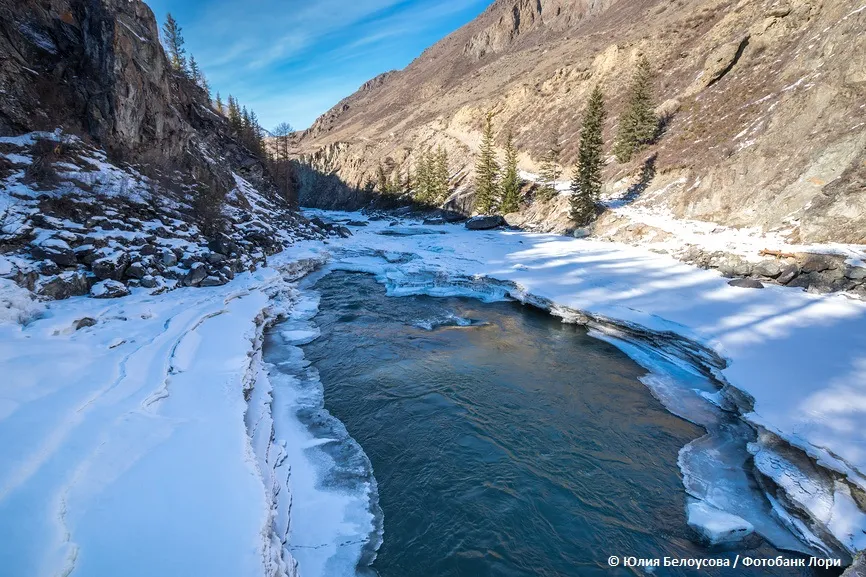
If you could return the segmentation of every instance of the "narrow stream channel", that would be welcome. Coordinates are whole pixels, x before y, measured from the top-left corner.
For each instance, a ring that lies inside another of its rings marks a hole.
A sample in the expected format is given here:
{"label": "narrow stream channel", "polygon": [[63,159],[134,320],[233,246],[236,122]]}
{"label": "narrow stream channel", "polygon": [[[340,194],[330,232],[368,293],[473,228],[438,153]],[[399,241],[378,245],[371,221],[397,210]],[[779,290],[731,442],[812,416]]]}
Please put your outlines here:
{"label": "narrow stream channel", "polygon": [[[382,577],[642,575],[645,570],[608,567],[609,555],[631,555],[642,558],[733,558],[741,550],[710,548],[701,544],[685,520],[686,495],[676,461],[680,449],[704,433],[700,428],[669,413],[638,379],[647,372],[610,343],[590,337],[584,328],[565,324],[545,313],[513,303],[485,304],[471,299],[418,297],[389,298],[371,276],[338,272],[322,278],[315,287],[321,297],[315,322],[322,335],[302,348],[324,385],[325,406],[366,453],[378,483],[378,503],[384,516],[384,538],[372,568]],[[697,570],[658,568],[656,575],[820,575],[812,570],[773,569]],[[781,554],[757,537],[747,553],[764,558]]]}

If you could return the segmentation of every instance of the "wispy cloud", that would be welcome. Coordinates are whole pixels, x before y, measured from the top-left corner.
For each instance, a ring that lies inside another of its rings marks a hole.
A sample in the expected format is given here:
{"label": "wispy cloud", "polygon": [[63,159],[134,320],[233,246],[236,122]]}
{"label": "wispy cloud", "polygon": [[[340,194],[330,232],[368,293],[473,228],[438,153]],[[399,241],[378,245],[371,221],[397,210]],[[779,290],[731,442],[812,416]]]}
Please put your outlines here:
{"label": "wispy cloud", "polygon": [[474,17],[489,4],[491,0],[320,0],[316,2],[293,0],[250,0],[243,2],[227,0],[147,0],[161,19],[168,10],[177,17],[184,29],[188,47],[208,75],[215,90],[233,94],[256,111],[266,127],[287,119],[300,128],[310,124],[315,118],[370,78],[384,71],[405,66],[426,47]]}

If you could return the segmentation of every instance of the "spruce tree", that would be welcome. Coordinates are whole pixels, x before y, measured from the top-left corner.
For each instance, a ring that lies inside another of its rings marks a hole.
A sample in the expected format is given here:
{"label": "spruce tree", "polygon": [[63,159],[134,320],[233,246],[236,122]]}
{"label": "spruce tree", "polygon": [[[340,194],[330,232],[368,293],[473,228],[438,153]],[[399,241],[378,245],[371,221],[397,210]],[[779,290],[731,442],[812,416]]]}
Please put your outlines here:
{"label": "spruce tree", "polygon": [[654,141],[658,128],[658,119],[654,111],[653,96],[653,74],[651,66],[646,57],[642,56],[639,60],[633,78],[626,109],[620,120],[618,132],[614,148],[614,153],[620,162],[628,162],[638,150]]}
{"label": "spruce tree", "polygon": [[517,152],[514,142],[513,133],[509,131],[506,139],[505,158],[505,167],[504,174],[501,185],[501,210],[503,214],[515,212],[519,211],[520,182],[517,164]]}
{"label": "spruce tree", "polygon": [[498,197],[498,182],[499,168],[496,158],[494,145],[493,122],[494,112],[487,112],[481,149],[476,165],[475,183],[476,187],[476,210],[481,214],[489,214],[493,212],[495,203]]}
{"label": "spruce tree", "polygon": [[384,167],[379,163],[377,167],[377,176],[376,180],[377,182],[377,189],[380,194],[388,194],[389,185]]}
{"label": "spruce tree", "polygon": [[442,203],[447,199],[449,192],[449,181],[448,158],[447,151],[444,147],[439,146],[432,164],[432,181],[433,179],[432,190],[433,196],[437,203]]}
{"label": "spruce tree", "polygon": [[193,55],[190,55],[188,66],[188,70],[190,79],[196,84],[200,86],[201,84],[202,73]]}
{"label": "spruce tree", "polygon": [[402,195],[403,185],[402,171],[401,167],[397,166],[394,171],[392,175],[392,182],[390,188],[391,194],[396,195]]}
{"label": "spruce tree", "polygon": [[429,203],[432,199],[431,191],[430,158],[429,151],[425,149],[420,154],[416,163],[415,178],[415,189],[416,199],[423,203]]}
{"label": "spruce tree", "polygon": [[571,203],[571,217],[578,226],[585,226],[595,217],[596,205],[600,196],[602,185],[603,147],[603,131],[606,114],[603,94],[600,85],[596,85],[589,98],[583,117],[583,124],[580,135],[580,142],[578,158],[571,187],[572,192]]}
{"label": "spruce tree", "polygon": [[186,62],[184,45],[184,41],[181,28],[169,12],[163,27],[163,38],[168,54],[170,64],[175,72],[183,73],[186,69]]}
{"label": "spruce tree", "polygon": [[220,115],[224,115],[225,113],[225,108],[221,96],[219,92],[217,92],[216,97],[215,104],[216,110]]}
{"label": "spruce tree", "polygon": [[557,192],[556,188],[556,184],[562,174],[562,169],[560,164],[561,146],[558,132],[552,136],[550,147],[543,157],[539,177],[540,188],[539,193],[543,199],[549,200],[556,196]]}
{"label": "spruce tree", "polygon": [[228,100],[228,115],[230,128],[236,136],[240,136],[242,125],[242,121],[240,111],[237,100],[233,96],[229,95]]}

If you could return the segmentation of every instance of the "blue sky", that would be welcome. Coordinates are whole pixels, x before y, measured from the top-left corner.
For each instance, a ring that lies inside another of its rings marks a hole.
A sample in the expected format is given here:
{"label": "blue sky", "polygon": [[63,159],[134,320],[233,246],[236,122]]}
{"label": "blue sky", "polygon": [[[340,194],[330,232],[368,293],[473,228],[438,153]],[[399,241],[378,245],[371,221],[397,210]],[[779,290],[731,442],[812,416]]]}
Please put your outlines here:
{"label": "blue sky", "polygon": [[147,0],[161,25],[167,12],[171,12],[182,28],[188,53],[193,53],[206,74],[214,92],[219,91],[224,99],[230,93],[256,112],[262,125],[269,130],[282,121],[290,122],[296,129],[306,128],[320,115],[372,77],[389,70],[403,68],[426,48],[475,17],[490,4],[491,0]]}

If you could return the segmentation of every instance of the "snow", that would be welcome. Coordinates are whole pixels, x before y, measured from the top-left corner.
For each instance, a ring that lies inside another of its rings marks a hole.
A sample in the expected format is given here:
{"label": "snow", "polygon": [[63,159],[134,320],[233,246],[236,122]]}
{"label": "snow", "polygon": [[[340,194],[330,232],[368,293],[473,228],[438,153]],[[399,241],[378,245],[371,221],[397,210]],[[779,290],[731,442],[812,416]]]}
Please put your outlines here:
{"label": "snow", "polygon": [[687,506],[688,524],[698,531],[712,544],[731,543],[738,542],[752,534],[755,530],[752,525],[739,517],[721,511],[703,502],[690,502]]}
{"label": "snow", "polygon": [[[274,269],[263,269],[254,274],[242,274],[229,286],[206,290],[187,289],[152,297],[142,290],[115,302],[76,298],[49,304],[42,317],[22,327],[5,313],[0,329],[0,362],[4,375],[0,388],[0,437],[9,440],[0,451],[0,531],[6,537],[0,545],[5,575],[70,575],[293,575],[291,556],[278,554],[282,546],[272,535],[271,503],[246,430],[244,384],[253,368],[249,354],[270,301],[266,291],[283,283]],[[26,312],[29,305],[13,292],[13,313]],[[75,331],[76,320],[89,317],[97,321],[94,326]],[[6,300],[9,287],[2,280],[0,298]]]}
{"label": "snow", "polygon": [[[459,226],[423,227],[403,221],[400,236],[389,235],[389,222],[370,222],[349,238],[299,242],[257,272],[240,274],[228,285],[206,289],[179,289],[156,296],[135,288],[130,296],[112,301],[78,298],[43,305],[6,279],[0,279],[0,438],[15,440],[0,447],[0,557],[9,575],[259,575],[296,577],[296,564],[304,577],[353,575],[359,560],[371,554],[382,538],[381,512],[376,510],[377,487],[368,459],[340,423],[324,410],[322,384],[297,345],[317,339],[315,274],[298,285],[284,278],[328,260],[328,268],[370,272],[394,295],[470,296],[487,300],[514,298],[544,307],[569,322],[586,322],[597,337],[612,341],[648,369],[643,381],[671,411],[704,426],[708,434],[685,447],[680,456],[692,524],[713,540],[754,531],[785,548],[807,551],[823,545],[798,518],[790,518],[777,501],[764,499],[742,471],[749,427],[733,425],[730,402],[694,364],[696,360],[754,401],[744,418],[804,451],[836,476],[799,502],[849,550],[865,547],[866,515],[857,507],[851,487],[866,488],[866,330],[866,304],[840,295],[820,296],[774,285],[761,291],[731,288],[716,272],[701,270],[644,247],[509,231],[470,232]],[[772,478],[791,495],[818,477],[793,461]],[[282,358],[262,360],[263,324],[279,314],[289,319],[274,332]],[[635,341],[626,330],[639,328],[682,337],[677,347],[663,349]],[[757,466],[772,473],[781,453],[763,441],[751,446]],[[466,325],[472,319],[430,318],[429,327]],[[358,213],[323,213],[326,217],[366,220]],[[318,428],[315,435],[302,415],[313,416]],[[724,369],[709,351],[728,361]],[[87,316],[94,326],[78,325]]]}
{"label": "snow", "polygon": [[[722,226],[712,222],[681,219],[676,218],[670,211],[660,206],[649,206],[624,203],[621,198],[611,198],[605,202],[613,211],[627,218],[630,223],[642,223],[668,233],[669,238],[659,242],[646,242],[645,247],[672,252],[680,251],[685,245],[696,245],[707,251],[720,251],[738,255],[754,263],[768,258],[760,255],[761,250],[778,250],[784,253],[809,253],[830,254],[844,256],[850,265],[858,266],[866,260],[866,245],[833,243],[823,244],[804,244],[792,243],[786,239],[790,230],[765,232],[756,227],[737,228]],[[672,186],[684,185],[686,181],[682,179],[655,193],[660,195]]]}
{"label": "snow", "polygon": [[[0,278],[0,325],[9,324],[26,324],[43,313],[44,306],[33,300],[30,292],[20,287],[11,280]],[[7,260],[0,257],[0,274],[3,274]],[[4,401],[0,397],[0,420],[2,420],[3,406]]]}

